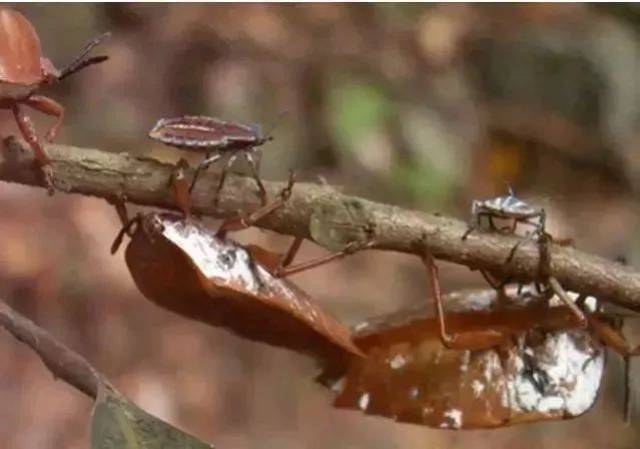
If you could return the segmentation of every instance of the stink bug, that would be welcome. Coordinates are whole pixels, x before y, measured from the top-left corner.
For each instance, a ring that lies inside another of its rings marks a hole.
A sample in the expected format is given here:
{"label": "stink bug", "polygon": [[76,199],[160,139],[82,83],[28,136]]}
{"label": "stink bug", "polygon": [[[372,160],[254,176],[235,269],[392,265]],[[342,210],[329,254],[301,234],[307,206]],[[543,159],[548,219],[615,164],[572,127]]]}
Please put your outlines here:
{"label": "stink bug", "polygon": [[[482,217],[486,217],[491,231],[515,233],[517,225],[520,223],[528,224],[534,226],[535,233],[539,235],[545,232],[545,228],[546,214],[544,208],[536,208],[517,198],[511,188],[509,188],[509,195],[486,200],[473,200],[471,209],[472,217],[474,222],[467,231],[463,237],[464,240],[472,230],[481,226],[481,221]],[[512,225],[499,228],[494,224],[494,219],[510,220]]]}
{"label": "stink bug", "polygon": [[248,217],[224,222],[215,233],[198,222],[170,213],[153,213],[135,218],[120,232],[111,250],[115,252],[124,234],[128,233],[132,236],[125,253],[126,262],[136,284],[145,297],[160,306],[186,317],[224,328],[244,338],[307,353],[326,360],[341,360],[350,355],[360,356],[361,352],[352,342],[349,330],[338,321],[320,309],[307,294],[283,276],[305,270],[345,255],[349,250],[319,260],[289,266],[301,241],[296,240],[285,258],[254,245],[243,246],[227,237],[228,231],[246,228],[284,203],[290,193],[292,180],[289,186],[276,201],[261,208]]}
{"label": "stink bug", "polygon": [[[487,335],[486,329],[492,329],[495,334],[510,335],[498,346],[477,347],[470,349],[448,349],[441,342],[441,322],[422,307],[365,321],[353,327],[353,339],[368,357],[350,360],[341,370],[331,365],[328,376],[337,395],[334,406],[391,418],[397,421],[450,429],[492,428],[527,422],[573,418],[586,412],[596,401],[604,365],[604,351],[601,345],[601,332],[573,328],[573,316],[563,307],[548,307],[544,301],[533,300],[526,307],[514,288],[509,290],[512,302],[509,307],[494,308],[499,294],[494,290],[466,291],[446,295],[448,323],[454,332]],[[619,335],[611,340],[608,330],[602,342],[623,341]],[[593,314],[593,322],[602,323],[601,317]]]}
{"label": "stink bug", "polygon": [[42,56],[40,41],[35,29],[23,15],[13,9],[1,8],[0,13],[0,109],[10,109],[13,113],[21,133],[32,149],[39,164],[45,171],[45,180],[50,190],[53,190],[51,176],[50,161],[38,138],[30,118],[22,109],[22,105],[28,106],[48,115],[56,117],[56,122],[46,134],[45,139],[51,142],[56,136],[64,118],[64,108],[52,99],[34,93],[43,86],[57,82],[90,65],[105,61],[107,56],[87,57],[90,51],[110,34],[106,33],[90,42],[76,59],[62,71],[58,71],[49,59]]}
{"label": "stink bug", "polygon": [[204,153],[206,158],[197,166],[189,191],[193,190],[200,172],[221,158],[226,157],[226,162],[221,173],[220,178],[215,194],[215,203],[217,203],[229,169],[238,156],[243,156],[248,162],[259,191],[260,198],[263,205],[267,203],[266,191],[259,175],[259,160],[256,154],[257,148],[274,138],[270,136],[264,136],[259,125],[246,125],[223,121],[216,118],[201,116],[184,116],[184,117],[160,119],[148,134],[150,138],[171,146],[186,150]]}
{"label": "stink bug", "polygon": [[[471,210],[472,220],[461,240],[465,240],[471,232],[478,228],[482,227],[482,217],[487,219],[490,231],[516,235],[517,224],[526,224],[534,227],[533,232],[528,232],[525,238],[514,245],[505,261],[510,262],[519,246],[527,240],[536,239],[541,255],[541,270],[543,277],[547,277],[549,269],[542,260],[546,255],[541,254],[548,251],[548,245],[552,238],[546,231],[546,213],[544,209],[534,207],[516,197],[510,186],[508,195],[486,200],[473,200]],[[488,273],[481,270],[483,276],[492,287],[499,289],[509,282],[509,278],[501,281],[495,279]],[[510,221],[509,225],[499,227],[495,225],[494,219]],[[564,239],[556,242],[565,245],[571,243],[571,239]]]}

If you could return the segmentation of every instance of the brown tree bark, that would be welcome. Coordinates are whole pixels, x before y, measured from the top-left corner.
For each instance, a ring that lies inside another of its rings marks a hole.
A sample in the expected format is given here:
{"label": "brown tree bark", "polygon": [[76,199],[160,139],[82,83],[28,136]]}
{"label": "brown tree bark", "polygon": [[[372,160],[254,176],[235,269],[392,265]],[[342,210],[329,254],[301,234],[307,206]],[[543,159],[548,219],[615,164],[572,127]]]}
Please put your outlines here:
{"label": "brown tree bark", "polygon": [[[323,220],[331,221],[332,210],[337,214],[346,209],[359,211],[359,221],[353,226],[365,226],[370,230],[378,249],[422,255],[428,249],[435,258],[466,265],[470,268],[487,270],[501,277],[511,276],[514,280],[525,281],[536,278],[539,270],[539,250],[532,242],[521,245],[510,263],[504,263],[518,238],[483,232],[474,232],[465,240],[460,239],[467,229],[467,224],[459,220],[434,214],[422,213],[343,194],[328,186],[306,183],[297,183],[286,205],[256,224],[260,227],[285,234],[309,238],[313,221],[322,213]],[[128,154],[58,145],[53,145],[46,148],[52,160],[55,183],[60,191],[110,199],[123,194],[130,202],[142,205],[176,209],[170,183],[173,166],[150,158],[133,157]],[[568,290],[588,294],[640,312],[640,273],[630,267],[568,247],[550,245],[550,273]],[[218,209],[212,202],[218,175],[209,171],[201,177],[193,196],[193,209],[195,213],[219,218],[233,216],[240,211],[249,212],[260,205],[252,178],[230,175],[221,194]],[[43,180],[30,152],[20,141],[12,141],[0,156],[0,180],[43,187]],[[285,182],[264,182],[268,193],[272,198],[285,186]]]}

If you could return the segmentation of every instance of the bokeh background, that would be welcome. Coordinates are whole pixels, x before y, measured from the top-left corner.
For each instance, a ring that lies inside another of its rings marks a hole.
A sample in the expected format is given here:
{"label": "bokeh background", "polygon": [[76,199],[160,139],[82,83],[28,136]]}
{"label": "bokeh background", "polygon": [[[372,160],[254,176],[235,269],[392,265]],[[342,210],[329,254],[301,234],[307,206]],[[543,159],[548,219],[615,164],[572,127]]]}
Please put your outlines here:
{"label": "bokeh background", "polygon": [[[406,207],[467,219],[471,199],[503,194],[510,184],[521,197],[548,209],[552,234],[574,237],[577,247],[610,258],[623,256],[633,265],[640,263],[638,199],[640,194],[640,39],[640,8],[633,5],[523,5],[519,6],[415,5],[49,5],[16,5],[38,29],[46,55],[61,67],[94,35],[110,29],[114,37],[103,47],[112,59],[43,92],[64,104],[68,114],[58,142],[177,161],[178,153],[148,140],[145,134],[159,117],[183,114],[205,114],[243,122],[258,122],[274,132],[275,141],[264,147],[263,172],[265,179],[283,179],[289,167],[307,181],[322,179],[353,194]],[[129,276],[121,253],[111,257],[108,247],[119,227],[114,211],[102,200],[59,194],[48,198],[43,190],[2,183],[0,187],[0,296],[84,355],[140,406],[222,449],[267,448],[464,448],[559,447],[636,448],[640,443],[640,406],[629,426],[622,423],[623,365],[612,353],[600,399],[592,412],[572,421],[519,426],[488,431],[443,432],[330,409],[330,394],[314,384],[315,364],[295,354],[249,342],[162,311],[141,297]],[[56,382],[30,350],[0,332],[0,446],[6,449],[88,448],[90,401],[62,382]],[[325,308],[349,323],[425,301],[426,283],[419,262],[408,256],[367,252],[296,278]],[[481,277],[465,268],[442,263],[444,291],[482,285]],[[276,249],[284,248],[289,239],[253,229],[237,236]],[[15,124],[7,112],[0,112],[0,134],[16,133]],[[301,258],[323,254],[323,250],[307,243]],[[50,121],[33,113],[42,134]],[[638,402],[640,374],[634,374]]]}

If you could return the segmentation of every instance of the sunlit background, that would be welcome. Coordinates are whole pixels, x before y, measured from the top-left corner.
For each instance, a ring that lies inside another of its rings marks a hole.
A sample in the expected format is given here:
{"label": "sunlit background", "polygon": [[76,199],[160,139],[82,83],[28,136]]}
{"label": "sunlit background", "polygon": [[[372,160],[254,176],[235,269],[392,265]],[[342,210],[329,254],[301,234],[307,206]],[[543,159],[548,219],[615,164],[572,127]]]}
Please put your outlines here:
{"label": "sunlit background", "polygon": [[[102,49],[111,59],[43,92],[65,105],[68,115],[57,142],[176,161],[179,153],[145,138],[157,118],[185,114],[203,114],[247,123],[260,122],[276,139],[265,146],[261,170],[266,179],[281,180],[292,167],[304,181],[325,180],[349,193],[424,211],[439,212],[467,220],[471,200],[505,193],[509,184],[523,198],[548,210],[551,233],[575,238],[576,247],[610,258],[623,256],[633,265],[640,263],[638,199],[640,194],[640,8],[632,6],[556,5],[491,6],[331,5],[115,5],[18,6],[39,31],[45,53],[60,67],[71,60],[88,39],[109,29],[114,36]],[[48,198],[43,190],[2,183],[0,187],[0,296],[86,357],[140,406],[222,449],[268,448],[463,448],[560,447],[635,448],[640,441],[640,405],[630,426],[622,422],[623,364],[611,353],[600,401],[587,415],[572,421],[517,426],[489,431],[440,431],[331,409],[331,394],[312,382],[317,367],[303,356],[246,341],[166,312],[149,303],[136,289],[120,254],[111,257],[108,246],[120,227],[113,209],[103,200],[60,194]],[[87,448],[91,402],[63,382],[56,382],[33,353],[6,334],[0,332],[0,444],[4,449]],[[414,257],[369,252],[294,278],[327,309],[349,323],[427,300],[423,269]],[[441,264],[444,291],[484,284],[480,276],[463,267]],[[282,251],[290,239],[254,230],[237,235],[240,240],[258,243]],[[11,115],[0,111],[0,134],[17,133]],[[307,242],[301,260],[325,253]],[[41,135],[51,121],[33,112]],[[640,362],[633,373],[640,380]]]}

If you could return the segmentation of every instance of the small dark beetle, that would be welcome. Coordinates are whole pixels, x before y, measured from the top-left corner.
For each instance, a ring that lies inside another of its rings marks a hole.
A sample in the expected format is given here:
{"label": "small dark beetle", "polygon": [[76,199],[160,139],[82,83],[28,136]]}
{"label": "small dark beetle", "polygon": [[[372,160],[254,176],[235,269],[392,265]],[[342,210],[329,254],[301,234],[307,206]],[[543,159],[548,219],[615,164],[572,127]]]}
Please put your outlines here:
{"label": "small dark beetle", "polygon": [[[510,262],[519,246],[526,241],[533,240],[537,242],[541,255],[541,274],[546,275],[549,270],[549,266],[543,266],[543,252],[548,251],[547,245],[551,242],[552,238],[546,231],[546,211],[542,208],[536,208],[516,197],[510,186],[508,195],[485,200],[476,200],[472,201],[471,213],[472,217],[468,228],[461,238],[465,240],[472,231],[482,227],[482,217],[487,219],[490,231],[515,235],[519,222],[534,227],[533,232],[528,232],[523,239],[517,242],[512,248],[506,260]],[[500,280],[496,279],[488,272],[480,270],[483,276],[492,287],[499,289],[509,282],[509,278]],[[510,225],[497,227],[493,219],[508,221]],[[568,240],[561,244],[568,244]]]}
{"label": "small dark beetle", "polygon": [[189,189],[191,191],[194,187],[200,172],[221,158],[226,157],[227,161],[221,173],[220,178],[215,194],[215,203],[217,204],[220,191],[222,190],[228,170],[238,156],[242,155],[248,162],[257,185],[262,204],[267,203],[266,191],[259,176],[259,161],[256,157],[257,148],[271,140],[271,136],[264,136],[259,125],[246,125],[223,121],[216,118],[201,116],[186,116],[182,117],[160,119],[149,133],[149,137],[165,144],[186,150],[200,152],[206,155],[205,159],[198,165]]}
{"label": "small dark beetle", "polygon": [[91,49],[107,37],[107,33],[91,41],[74,61],[62,71],[58,71],[49,59],[42,56],[40,40],[35,29],[23,15],[13,9],[1,8],[0,13],[0,109],[8,109],[12,110],[21,133],[34,152],[37,161],[45,170],[45,177],[50,191],[52,190],[51,171],[49,167],[50,161],[37,136],[32,122],[22,109],[21,105],[29,106],[43,113],[57,118],[56,122],[46,134],[45,139],[51,142],[56,136],[64,118],[64,108],[52,99],[34,94],[41,86],[57,82],[90,65],[100,63],[108,58],[104,56],[86,58]]}

